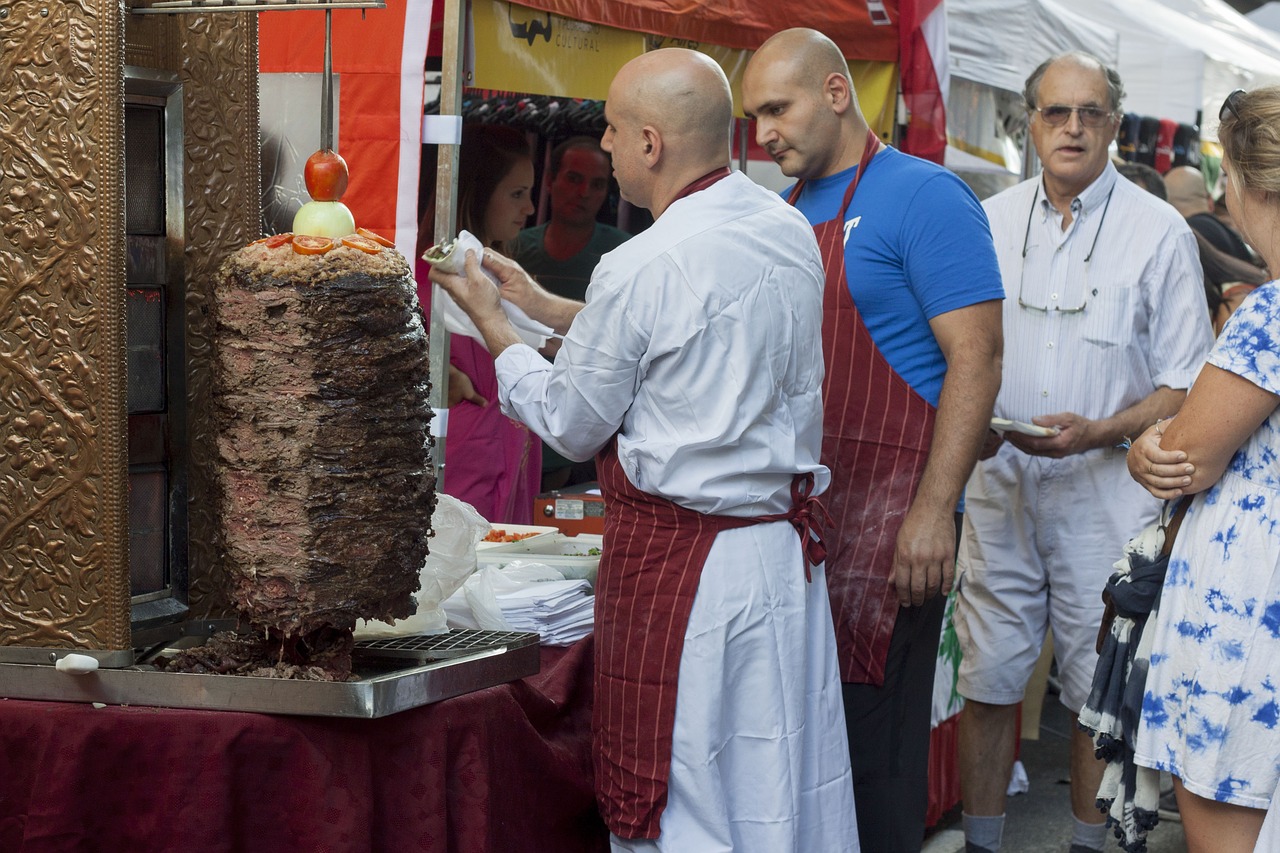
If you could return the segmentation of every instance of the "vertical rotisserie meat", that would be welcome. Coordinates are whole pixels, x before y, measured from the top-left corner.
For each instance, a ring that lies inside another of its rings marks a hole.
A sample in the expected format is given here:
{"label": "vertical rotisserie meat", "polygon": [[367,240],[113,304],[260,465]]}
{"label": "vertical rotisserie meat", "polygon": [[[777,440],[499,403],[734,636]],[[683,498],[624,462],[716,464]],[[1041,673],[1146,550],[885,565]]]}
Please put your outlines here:
{"label": "vertical rotisserie meat", "polygon": [[412,614],[436,496],[428,436],[430,417],[427,343],[408,263],[395,249],[338,241],[323,253],[305,254],[274,237],[243,248],[223,264],[213,303],[216,325],[213,384],[218,447],[217,492],[221,554],[232,601],[246,622],[264,634],[282,662],[301,663],[348,637],[358,618],[388,620]]}

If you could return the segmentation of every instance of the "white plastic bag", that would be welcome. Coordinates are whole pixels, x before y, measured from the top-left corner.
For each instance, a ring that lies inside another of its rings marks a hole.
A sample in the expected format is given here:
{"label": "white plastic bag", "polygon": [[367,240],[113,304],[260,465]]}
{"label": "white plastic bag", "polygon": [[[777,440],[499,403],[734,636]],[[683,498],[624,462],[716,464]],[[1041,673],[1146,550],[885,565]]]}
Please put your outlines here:
{"label": "white plastic bag", "polygon": [[490,525],[473,507],[447,494],[439,493],[431,524],[434,534],[430,541],[430,550],[421,573],[421,587],[415,595],[418,607],[414,615],[393,624],[377,621],[361,621],[355,631],[357,638],[364,639],[415,634],[445,633],[448,629],[445,614],[440,605],[455,592],[476,569],[476,546],[488,533]]}

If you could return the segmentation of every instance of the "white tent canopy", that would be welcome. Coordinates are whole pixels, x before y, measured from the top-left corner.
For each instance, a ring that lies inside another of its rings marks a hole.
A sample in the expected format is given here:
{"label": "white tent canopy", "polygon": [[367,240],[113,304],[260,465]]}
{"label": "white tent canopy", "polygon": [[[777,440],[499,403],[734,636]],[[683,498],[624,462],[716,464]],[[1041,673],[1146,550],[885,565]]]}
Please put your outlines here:
{"label": "white tent canopy", "polygon": [[948,145],[945,164],[953,169],[969,172],[1021,173],[1023,156],[1010,131],[1024,122],[1021,94],[1026,76],[1047,57],[1069,50],[1086,50],[1111,65],[1117,61],[1120,39],[1114,30],[1080,16],[1054,0],[946,0],[950,82],[948,102]]}
{"label": "white tent canopy", "polygon": [[1217,111],[1226,95],[1234,89],[1280,84],[1280,40],[1234,10],[1222,0],[1125,0],[1124,4],[1109,0],[1073,0],[1076,10],[1120,32],[1119,70],[1127,91],[1125,110],[1193,125],[1202,112],[1202,133],[1211,138],[1217,123]]}
{"label": "white tent canopy", "polygon": [[1251,21],[1267,30],[1271,31],[1273,35],[1280,34],[1280,2],[1272,0],[1247,13],[1246,17]]}
{"label": "white tent canopy", "polygon": [[1051,0],[948,0],[946,4],[951,75],[1014,93],[1021,92],[1026,76],[1047,57],[1069,50],[1086,50],[1109,64],[1117,61],[1119,49],[1117,33],[1106,25],[1094,22]]}

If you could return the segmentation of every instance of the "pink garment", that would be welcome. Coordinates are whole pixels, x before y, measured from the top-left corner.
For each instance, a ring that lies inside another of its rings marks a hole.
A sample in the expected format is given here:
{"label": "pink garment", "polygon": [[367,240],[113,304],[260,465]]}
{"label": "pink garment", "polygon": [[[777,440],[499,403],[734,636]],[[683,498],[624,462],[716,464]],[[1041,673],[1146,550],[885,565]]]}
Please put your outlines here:
{"label": "pink garment", "polygon": [[[541,468],[541,443],[525,425],[501,413],[493,358],[481,344],[471,338],[455,335],[450,340],[450,363],[470,378],[477,392],[489,402],[483,407],[464,400],[450,409],[447,435],[443,491],[471,505],[486,519],[493,523],[529,524],[533,523],[533,501],[540,490]],[[419,298],[424,317],[429,317],[432,286],[428,278],[429,265],[419,258],[415,264]]]}

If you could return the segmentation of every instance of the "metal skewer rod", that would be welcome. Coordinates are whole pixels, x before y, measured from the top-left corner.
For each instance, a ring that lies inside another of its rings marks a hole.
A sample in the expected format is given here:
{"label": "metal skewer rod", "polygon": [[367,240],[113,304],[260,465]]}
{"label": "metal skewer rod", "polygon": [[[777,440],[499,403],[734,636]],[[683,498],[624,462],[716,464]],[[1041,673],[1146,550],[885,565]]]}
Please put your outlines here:
{"label": "metal skewer rod", "polygon": [[332,59],[332,9],[325,9],[325,18],[324,65],[322,79],[321,133],[321,150],[334,150],[333,115],[333,82]]}

